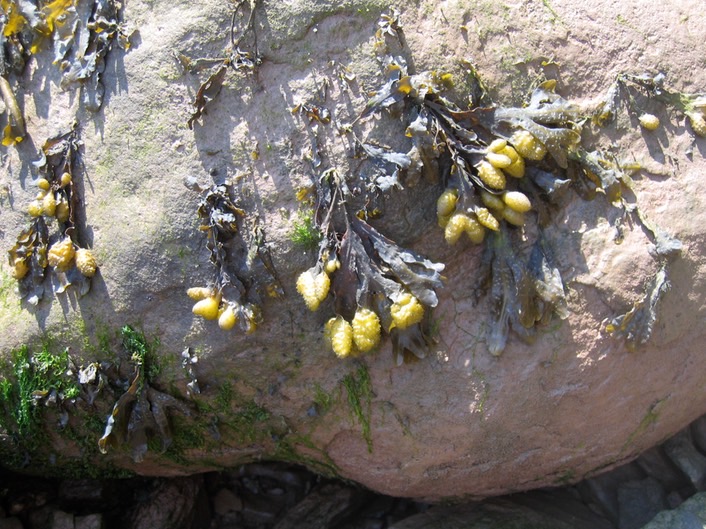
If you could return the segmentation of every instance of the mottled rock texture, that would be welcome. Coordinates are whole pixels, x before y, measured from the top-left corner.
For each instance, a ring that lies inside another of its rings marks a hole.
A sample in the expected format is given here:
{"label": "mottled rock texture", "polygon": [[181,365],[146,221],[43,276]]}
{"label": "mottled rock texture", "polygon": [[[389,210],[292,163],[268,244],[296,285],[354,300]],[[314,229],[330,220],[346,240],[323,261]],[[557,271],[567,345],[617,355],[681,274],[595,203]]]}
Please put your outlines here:
{"label": "mottled rock texture", "polygon": [[642,528],[647,529],[673,528],[677,529],[703,526],[705,516],[704,509],[704,503],[703,493],[699,493],[691,498],[675,509],[670,511],[662,511]]}
{"label": "mottled rock texture", "polygon": [[[68,407],[72,428],[98,421],[83,444],[47,419],[45,453],[29,459],[41,468],[84,469],[104,465],[150,475],[184,474],[265,458],[295,460],[388,494],[419,498],[483,497],[577,480],[630,460],[706,412],[705,302],[706,142],[693,136],[683,116],[651,101],[647,109],[663,123],[657,131],[640,130],[636,116],[624,116],[601,142],[624,158],[637,160],[650,169],[636,174],[633,193],[627,195],[654,223],[683,242],[683,253],[670,267],[671,288],[663,298],[651,341],[634,352],[601,331],[603,320],[625,312],[639,299],[658,268],[649,234],[634,222],[625,224],[623,244],[614,244],[617,210],[600,197],[588,203],[575,196],[546,230],[566,285],[570,316],[543,329],[534,344],[526,345],[512,335],[503,356],[491,357],[486,344],[490,307],[487,298],[475,299],[482,249],[465,242],[448,248],[436,223],[434,202],[443,188],[422,182],[390,193],[381,202],[384,216],[370,222],[395,241],[445,265],[446,281],[433,317],[437,342],[426,359],[397,368],[387,340],[377,351],[357,360],[337,360],[322,338],[323,323],[333,314],[331,300],[311,314],[295,291],[296,275],[315,264],[316,255],[292,244],[291,231],[301,206],[294,195],[316,175],[309,160],[312,132],[307,120],[289,110],[297,104],[316,102],[330,109],[335,123],[350,123],[364,107],[368,93],[384,81],[373,48],[377,17],[390,8],[385,1],[316,2],[304,0],[258,2],[253,20],[262,61],[255,74],[229,71],[222,90],[192,131],[187,126],[192,100],[208,73],[183,73],[174,53],[195,57],[221,57],[230,44],[232,2],[128,1],[123,18],[137,28],[130,51],[114,50],[107,57],[105,102],[97,115],[85,112],[75,91],[61,92],[51,57],[39,55],[20,78],[12,78],[31,136],[16,147],[3,148],[0,245],[6,252],[29,219],[25,211],[36,194],[32,163],[45,139],[78,119],[84,147],[81,196],[85,205],[84,243],[95,251],[100,269],[89,294],[79,300],[50,296],[34,312],[19,304],[6,260],[1,265],[0,344],[3,357],[22,344],[69,346],[78,367],[96,359],[122,362],[122,380],[130,379],[129,357],[121,347],[116,330],[128,323],[158,342],[160,371],[151,385],[185,399],[190,376],[179,354],[188,346],[199,361],[190,367],[202,391],[189,419],[178,413],[171,415],[174,444],[165,452],[157,441],[139,464],[124,449],[98,455],[95,445],[117,395],[102,394],[95,405]],[[639,0],[475,2],[425,0],[403,4],[400,18],[416,71],[435,69],[452,72],[458,82],[448,96],[463,108],[467,92],[461,58],[474,62],[497,102],[518,105],[541,73],[557,79],[558,94],[582,102],[603,94],[619,73],[665,72],[669,86],[688,93],[706,90],[703,44],[706,14],[689,1],[669,0],[654,8]],[[193,315],[185,290],[211,281],[213,272],[196,214],[199,196],[181,183],[188,176],[205,186],[233,179],[250,226],[258,219],[286,296],[263,301],[263,324],[250,336],[225,331]],[[319,125],[324,165],[355,176],[360,161],[348,156],[349,139],[331,125]],[[362,127],[383,143],[399,148],[407,142],[400,119],[381,113]],[[357,76],[351,84],[337,77],[336,64],[346,66]],[[4,451],[22,452],[8,435],[0,433]]]}

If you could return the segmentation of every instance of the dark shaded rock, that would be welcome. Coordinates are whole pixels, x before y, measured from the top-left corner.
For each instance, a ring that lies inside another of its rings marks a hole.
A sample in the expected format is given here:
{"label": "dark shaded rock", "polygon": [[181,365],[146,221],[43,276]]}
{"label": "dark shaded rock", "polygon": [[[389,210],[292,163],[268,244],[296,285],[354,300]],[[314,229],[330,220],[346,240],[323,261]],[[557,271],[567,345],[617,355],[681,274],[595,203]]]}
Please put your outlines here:
{"label": "dark shaded rock", "polygon": [[270,527],[274,524],[283,511],[284,505],[280,502],[275,501],[257,494],[248,494],[243,496],[243,502],[242,519],[249,524],[265,524]]}
{"label": "dark shaded rock", "polygon": [[387,496],[373,495],[366,494],[358,506],[351,514],[345,516],[345,520],[338,522],[331,526],[337,529],[381,529],[386,528],[397,522],[426,510],[429,507],[425,504],[402,498],[395,498]]}
{"label": "dark shaded rock", "polygon": [[688,429],[680,432],[665,442],[664,446],[665,452],[678,468],[686,475],[697,490],[703,491],[706,486],[706,456],[702,455],[696,448],[693,443]]}
{"label": "dark shaded rock", "polygon": [[15,487],[11,492],[8,498],[8,514],[15,515],[44,506],[56,496],[52,484],[32,477],[25,480],[15,478],[10,481]]}
{"label": "dark shaded rock", "polygon": [[626,482],[620,485],[617,492],[619,507],[619,529],[638,529],[661,511],[669,507],[666,496],[666,491],[656,479],[650,477],[643,480]]}
{"label": "dark shaded rock", "polygon": [[636,461],[637,465],[649,476],[657,480],[662,484],[664,488],[670,491],[676,491],[685,488],[689,489],[689,496],[695,492],[691,483],[684,474],[664,452],[664,450],[661,446],[645,451]]}
{"label": "dark shaded rock", "polygon": [[354,512],[368,494],[359,489],[339,484],[332,483],[323,485],[314,490],[303,500],[292,509],[275,525],[275,529],[325,529],[332,528]]}
{"label": "dark shaded rock", "polygon": [[274,465],[252,464],[241,467],[238,476],[244,476],[257,478],[262,485],[260,486],[268,487],[267,480],[271,480],[269,487],[284,485],[295,489],[302,494],[307,484],[308,474],[300,469],[296,469],[286,465]]}
{"label": "dark shaded rock", "polygon": [[525,493],[512,495],[507,498],[512,503],[530,510],[556,522],[560,522],[578,529],[612,529],[612,524],[604,517],[591,510],[582,500],[579,494],[572,488],[564,489],[551,489],[532,491]]}
{"label": "dark shaded rock", "polygon": [[233,482],[238,489],[243,489],[251,494],[263,494],[270,498],[273,505],[279,505],[280,510],[291,507],[300,501],[310,489],[312,485],[311,476],[303,473],[301,469],[294,468],[288,465],[271,465],[254,464],[241,467],[237,474],[233,475]]}
{"label": "dark shaded rock", "polygon": [[63,480],[59,485],[58,492],[58,496],[61,501],[70,502],[99,502],[103,499],[104,485],[103,481],[95,479],[80,479],[76,480]]}
{"label": "dark shaded rock", "polygon": [[343,529],[382,529],[386,526],[384,520],[369,519],[356,520],[358,521],[350,522],[341,528]]}
{"label": "dark shaded rock", "polygon": [[27,517],[28,521],[29,529],[50,529],[53,518],[53,508],[46,505],[40,508],[32,510]]}
{"label": "dark shaded rock", "polygon": [[19,518],[15,517],[11,517],[9,518],[0,518],[0,529],[24,529],[22,524]]}
{"label": "dark shaded rock", "polygon": [[690,429],[694,443],[702,453],[706,453],[706,414],[695,421],[690,425]]}
{"label": "dark shaded rock", "polygon": [[103,516],[98,513],[81,516],[76,516],[74,519],[74,529],[103,529]]}
{"label": "dark shaded rock", "polygon": [[611,521],[617,525],[619,518],[619,506],[616,492],[619,485],[626,481],[644,479],[644,474],[635,463],[630,463],[622,466],[611,471],[585,480],[578,484],[577,487],[585,501],[591,504],[595,505],[596,509],[604,513]]}
{"label": "dark shaded rock", "polygon": [[202,476],[174,478],[167,480],[158,480],[154,488],[141,503],[137,504],[125,517],[124,526],[134,529],[189,529],[193,521],[196,502],[203,483]]}
{"label": "dark shaded rock", "polygon": [[213,498],[213,508],[216,515],[224,515],[229,512],[238,512],[243,510],[243,502],[241,498],[228,489],[224,488],[219,490]]}
{"label": "dark shaded rock", "polygon": [[507,502],[498,501],[490,503],[449,507],[435,507],[426,512],[405,519],[390,526],[390,529],[536,529],[575,529],[579,527],[540,513],[528,508]]}
{"label": "dark shaded rock", "polygon": [[52,517],[51,529],[74,529],[74,515],[60,510],[54,510]]}

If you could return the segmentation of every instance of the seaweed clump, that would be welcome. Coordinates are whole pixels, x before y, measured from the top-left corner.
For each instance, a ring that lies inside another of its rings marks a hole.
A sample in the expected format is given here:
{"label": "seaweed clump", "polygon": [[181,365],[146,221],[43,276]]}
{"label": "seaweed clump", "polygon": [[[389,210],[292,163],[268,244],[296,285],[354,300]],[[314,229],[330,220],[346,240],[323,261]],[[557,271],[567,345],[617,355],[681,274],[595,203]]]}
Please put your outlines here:
{"label": "seaweed clump", "polygon": [[26,345],[12,352],[11,358],[12,366],[9,370],[13,373],[11,377],[0,377],[0,427],[12,435],[18,444],[28,453],[37,449],[45,436],[42,431],[42,414],[45,409],[57,409],[60,417],[59,422],[65,425],[68,420],[67,405],[79,396],[80,389],[76,380],[65,375],[72,367],[67,348],[58,354],[52,354],[46,345],[33,354]]}
{"label": "seaweed clump", "polygon": [[310,310],[317,310],[329,293],[333,293],[335,316],[328,320],[325,326],[325,336],[335,354],[342,358],[372,351],[379,343],[383,331],[391,336],[398,363],[402,362],[407,351],[422,359],[425,355],[428,338],[425,307],[432,308],[439,302],[435,290],[442,285],[440,274],[444,267],[396,244],[349,210],[346,198],[352,194],[345,181],[336,170],[331,169],[324,172],[316,182],[317,198],[317,225],[323,234],[316,265],[300,274],[297,281],[297,289]]}
{"label": "seaweed clump", "polygon": [[641,109],[636,96],[641,95],[658,101],[676,110],[686,117],[694,134],[702,138],[706,137],[706,94],[689,94],[676,91],[667,87],[665,83],[667,77],[660,73],[656,75],[640,75],[620,74],[608,91],[592,120],[602,126],[612,122],[618,111],[622,101],[625,101],[629,109],[639,116],[640,125],[649,130],[653,130],[660,126],[659,120],[655,116],[645,113]]}
{"label": "seaweed clump", "polygon": [[39,190],[36,199],[29,204],[28,212],[31,218],[29,227],[20,233],[15,244],[7,253],[13,276],[18,282],[20,297],[35,307],[46,294],[45,279],[47,269],[51,269],[51,290],[59,295],[72,286],[78,298],[90,291],[91,278],[96,274],[98,266],[95,258],[90,250],[82,246],[82,238],[78,228],[80,224],[77,217],[81,202],[76,192],[75,181],[81,172],[80,151],[82,146],[76,123],[70,131],[48,139],[42,147],[42,158],[34,164],[40,172],[36,184]]}
{"label": "seaweed clump", "polygon": [[[591,107],[570,102],[555,93],[555,80],[545,81],[536,87],[526,107],[476,106],[462,111],[440,94],[442,76],[435,72],[407,75],[403,63],[391,59],[387,68],[394,78],[381,88],[366,109],[368,113],[405,100],[409,106],[407,136],[411,138],[428,170],[437,172],[444,188],[437,202],[437,218],[448,244],[456,244],[464,233],[475,245],[486,242],[484,264],[486,281],[495,315],[486,339],[490,353],[498,356],[504,350],[510,330],[526,341],[533,341],[538,326],[546,325],[554,315],[564,319],[568,313],[562,277],[552,257],[552,251],[544,233],[561,201],[564,189],[573,188],[587,200],[602,194],[625,215],[633,213],[638,223],[653,231],[636,206],[625,201],[623,190],[632,186],[629,171],[600,149],[589,150],[582,145],[582,128],[591,118],[606,112],[606,105]],[[628,344],[643,343],[649,338],[661,294],[645,305],[651,314],[637,320],[645,322],[636,333],[628,336]],[[633,317],[625,317],[617,324],[607,328],[611,331],[623,328]],[[683,96],[665,98],[667,102],[701,100]],[[664,293],[664,279],[655,287],[657,292]],[[646,90],[653,85],[644,81],[639,86]],[[632,78],[620,77],[619,86]],[[679,242],[668,237],[675,245],[677,255]],[[523,248],[531,247],[528,255]]]}
{"label": "seaweed clump", "polygon": [[[532,338],[536,324],[548,322],[553,314],[566,318],[567,312],[563,284],[546,242],[540,236],[527,262],[521,260],[516,249],[523,246],[520,238],[531,211],[538,211],[539,230],[549,217],[549,201],[570,182],[560,176],[560,170],[568,167],[570,153],[575,153],[580,142],[581,109],[554,93],[554,81],[545,82],[536,89],[527,108],[511,108],[485,106],[462,110],[441,95],[451,83],[447,75],[432,71],[410,76],[402,59],[389,58],[387,66],[389,81],[379,89],[364,111],[363,116],[397,104],[407,104],[408,123],[405,135],[412,139],[412,149],[406,155],[412,164],[417,157],[426,172],[435,176],[444,188],[436,203],[437,218],[447,243],[454,246],[464,235],[474,244],[486,243],[485,272],[495,315],[487,340],[490,353],[497,355],[504,350],[510,328],[527,340]],[[476,100],[488,99],[483,95],[477,95]]]}
{"label": "seaweed clump", "polygon": [[[170,419],[171,410],[176,411],[186,416],[192,416],[192,411],[188,404],[177,398],[158,390],[154,386],[158,369],[154,356],[153,345],[148,343],[143,335],[129,326],[124,326],[121,331],[123,349],[130,355],[130,361],[134,366],[134,373],[128,387],[117,400],[107,420],[104,433],[98,441],[98,447],[101,453],[106,454],[110,448],[119,449],[126,448],[130,450],[132,459],[136,462],[141,462],[155,439],[159,442],[164,453],[174,441]],[[100,372],[103,379],[110,378],[107,374]]]}
{"label": "seaweed clump", "polygon": [[[640,91],[685,113],[697,135],[704,108],[704,96],[675,93],[665,89],[663,76],[641,77],[622,75],[599,103],[577,104],[556,94],[556,80],[541,81],[524,107],[506,107],[493,104],[474,68],[470,68],[472,90],[469,108],[458,107],[445,96],[454,83],[449,73],[434,71],[415,73],[404,58],[388,54],[383,57],[385,81],[372,95],[353,125],[380,111],[405,116],[409,150],[400,152],[359,140],[348,126],[338,130],[352,134],[359,153],[376,167],[372,177],[360,179],[367,192],[383,193],[403,188],[404,181],[414,186],[421,174],[441,188],[435,212],[447,244],[455,245],[464,238],[484,248],[478,291],[489,293],[493,314],[486,340],[491,354],[500,355],[506,347],[510,331],[529,343],[554,316],[563,319],[569,315],[563,278],[555,261],[546,231],[569,189],[588,201],[602,195],[622,212],[620,219],[631,214],[648,232],[655,232],[636,206],[628,202],[623,193],[632,186],[631,172],[640,169],[639,164],[621,165],[610,152],[582,145],[582,132],[587,122],[602,126],[610,122],[623,99],[644,130],[654,130],[660,123],[634,103],[633,91]],[[300,275],[296,286],[310,309],[316,310],[332,289],[336,316],[328,321],[324,330],[336,355],[343,357],[370,350],[357,344],[355,324],[359,310],[371,310],[373,317],[366,313],[366,326],[377,345],[379,328],[389,333],[399,362],[406,350],[422,357],[429,342],[419,326],[426,314],[425,309],[437,305],[435,289],[442,286],[440,272],[445,268],[398,246],[348,210],[350,191],[346,179],[330,168],[317,181],[316,222],[323,235],[317,264]],[[605,328],[610,332],[627,337],[629,349],[648,340],[656,315],[656,307],[667,286],[665,264],[638,316],[631,312]],[[405,43],[398,13],[382,17],[376,37],[376,50],[387,50],[385,38],[394,37]],[[680,243],[667,235],[668,246],[678,255]]]}
{"label": "seaweed clump", "polygon": [[44,49],[51,48],[53,52],[53,63],[60,66],[62,89],[80,88],[82,105],[89,111],[96,112],[102,107],[105,88],[101,79],[105,66],[106,56],[115,44],[125,50],[129,49],[132,32],[122,20],[120,3],[113,0],[54,0],[46,3],[35,0],[3,0],[0,4],[0,93],[9,110],[8,121],[3,130],[2,144],[8,146],[22,141],[26,133],[22,115],[8,79],[11,73],[21,75],[28,60]]}
{"label": "seaweed clump", "polygon": [[192,59],[181,53],[174,54],[184,72],[195,73],[205,69],[211,69],[212,73],[208,77],[199,87],[193,101],[194,110],[187,122],[189,129],[193,129],[194,125],[207,111],[208,106],[215,100],[222,88],[227,72],[231,69],[237,72],[244,71],[254,71],[259,64],[261,60],[257,52],[256,39],[253,29],[253,44],[254,52],[241,48],[241,41],[252,29],[256,4],[256,0],[248,0],[248,6],[249,14],[242,28],[237,29],[237,15],[240,8],[246,4],[246,0],[239,0],[235,5],[232,15],[230,31],[230,48],[226,50],[225,57]]}
{"label": "seaweed clump", "polygon": [[[118,364],[111,362],[95,362],[79,367],[67,347],[55,353],[51,344],[45,344],[35,352],[25,345],[14,351],[3,368],[4,375],[0,377],[0,431],[7,435],[6,440],[13,445],[12,454],[22,454],[21,458],[7,461],[14,466],[23,467],[34,463],[41,464],[48,448],[56,441],[56,432],[61,432],[62,442],[70,440],[76,443],[84,459],[91,457],[99,451],[105,455],[109,449],[127,450],[135,462],[141,461],[149,450],[167,451],[175,441],[174,411],[189,418],[193,413],[191,406],[186,402],[158,389],[159,366],[156,354],[157,341],[149,342],[142,333],[129,326],[120,329],[121,346],[133,371],[126,378]],[[102,437],[98,432],[103,428],[98,415],[112,398],[115,402],[104,426]],[[42,470],[48,470],[45,461]],[[100,437],[96,446],[96,436]]]}
{"label": "seaweed clump", "polygon": [[[0,94],[7,109],[8,120],[2,132],[2,146],[10,146],[23,141],[27,133],[23,117],[10,81],[12,75],[21,76],[28,60],[47,48],[53,50],[53,61],[61,69],[61,89],[78,89],[83,107],[90,112],[96,112],[102,107],[105,89],[102,79],[107,54],[116,45],[125,50],[129,49],[132,32],[122,20],[120,3],[113,0],[91,0],[39,2],[35,0],[3,0],[0,4]],[[51,266],[51,290],[58,295],[72,286],[78,298],[90,290],[90,279],[97,273],[98,263],[78,230],[81,200],[77,192],[76,180],[82,169],[80,159],[81,143],[78,123],[74,122],[68,131],[49,138],[42,147],[40,159],[33,163],[40,173],[37,180],[38,196],[29,205],[28,212],[32,219],[28,228],[20,233],[14,246],[9,251],[9,262],[13,276],[19,283],[20,298],[35,307],[49,290],[45,287],[46,270]]]}
{"label": "seaweed clump", "polygon": [[250,229],[246,229],[243,222],[246,212],[234,203],[230,195],[230,186],[217,185],[204,189],[193,183],[191,189],[202,191],[202,198],[198,208],[198,215],[201,220],[201,229],[207,236],[207,246],[210,252],[210,261],[215,267],[215,278],[208,287],[193,287],[187,290],[187,295],[194,300],[193,313],[207,320],[217,320],[220,328],[226,330],[237,328],[246,334],[252,334],[261,320],[260,300],[263,294],[279,298],[282,292],[265,242],[263,230],[256,224]]}

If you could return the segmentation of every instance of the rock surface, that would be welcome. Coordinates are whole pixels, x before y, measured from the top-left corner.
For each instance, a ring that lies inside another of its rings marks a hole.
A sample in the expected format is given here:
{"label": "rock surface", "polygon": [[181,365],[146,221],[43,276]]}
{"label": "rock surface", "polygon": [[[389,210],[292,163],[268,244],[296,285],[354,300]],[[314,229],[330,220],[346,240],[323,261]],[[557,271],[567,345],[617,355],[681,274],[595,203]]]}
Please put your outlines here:
{"label": "rock surface", "polygon": [[431,508],[428,512],[415,515],[392,525],[390,529],[498,529],[510,527],[514,529],[531,529],[540,527],[544,529],[610,529],[611,525],[598,523],[595,518],[582,519],[574,515],[557,516],[556,513],[549,514],[516,504],[499,502],[490,502],[486,504],[470,506],[446,507]]}
{"label": "rock surface", "polygon": [[[651,341],[631,354],[621,341],[601,333],[602,321],[627,311],[641,296],[658,267],[651,238],[636,224],[625,224],[623,244],[614,244],[616,211],[603,200],[572,199],[547,230],[568,291],[570,318],[547,327],[530,346],[513,336],[501,358],[489,355],[486,343],[491,306],[487,298],[476,299],[481,250],[466,243],[447,248],[434,217],[434,202],[442,188],[423,183],[390,192],[381,202],[385,216],[370,223],[397,242],[446,265],[446,280],[434,318],[438,341],[427,359],[397,367],[386,341],[378,351],[357,360],[338,360],[321,337],[323,324],[333,313],[330,301],[312,315],[294,290],[297,275],[314,264],[316,255],[291,244],[292,223],[297,219],[296,191],[310,185],[311,127],[290,108],[321,99],[338,123],[350,123],[364,107],[368,92],[383,82],[373,49],[376,22],[387,2],[261,2],[255,10],[254,23],[262,63],[255,74],[228,72],[224,88],[192,131],[186,125],[194,95],[207,74],[182,73],[175,51],[190,57],[219,57],[228,46],[233,5],[209,0],[197,3],[135,0],[126,4],[123,17],[138,29],[131,51],[111,51],[105,71],[106,98],[98,114],[86,113],[74,91],[62,92],[48,56],[39,56],[14,83],[31,137],[3,152],[1,244],[8,251],[27,222],[26,209],[36,194],[32,164],[43,141],[78,118],[84,147],[81,196],[86,208],[82,243],[94,249],[100,268],[89,294],[77,300],[58,294],[31,311],[18,300],[6,261],[2,265],[0,320],[3,357],[22,344],[68,346],[77,369],[99,358],[121,366],[122,391],[113,383],[113,399],[103,394],[93,405],[68,402],[69,428],[56,427],[60,413],[45,420],[48,441],[30,462],[40,468],[71,469],[106,465],[147,475],[186,474],[267,458],[296,461],[391,495],[420,498],[484,497],[580,479],[632,459],[685,426],[706,411],[704,341],[706,144],[693,136],[682,115],[649,103],[664,125],[655,132],[639,130],[636,117],[621,123],[609,139],[622,153],[649,168],[635,176],[633,200],[654,224],[683,241],[683,255],[672,264],[669,289],[661,304]],[[669,85],[688,93],[706,89],[702,50],[706,16],[686,1],[670,0],[660,12],[645,10],[643,2],[480,2],[474,9],[461,2],[422,1],[404,8],[400,19],[416,70],[441,69],[463,78],[460,59],[471,58],[499,101],[518,104],[540,72],[558,78],[557,91],[568,98],[584,101],[604,93],[619,73],[666,72]],[[206,285],[214,274],[195,214],[200,197],[181,183],[190,176],[203,186],[233,179],[250,226],[258,218],[286,296],[263,301],[263,322],[254,335],[227,333],[193,315],[185,288]],[[150,341],[157,337],[160,371],[151,383],[159,391],[181,396],[190,413],[169,413],[174,444],[160,447],[158,435],[142,461],[135,462],[124,449],[98,455],[95,444],[113,404],[130,383],[132,367],[116,331],[126,323],[140,329]],[[332,126],[320,125],[324,162],[354,174],[357,164]],[[403,125],[385,114],[376,119],[392,145],[405,141]],[[8,432],[0,431],[0,448],[25,463],[27,458]],[[336,74],[336,64],[347,66],[357,77],[348,88]],[[92,428],[87,444],[65,433],[80,430],[79,424]],[[466,95],[461,81],[449,96],[462,106]],[[201,394],[186,397],[194,376]],[[700,459],[694,467],[695,484],[703,479]],[[198,362],[181,362],[185,347]]]}
{"label": "rock surface", "polygon": [[241,529],[302,529],[314,527],[328,529],[441,529],[504,529],[508,528],[635,529],[662,527],[700,527],[704,502],[686,472],[677,467],[678,461],[665,449],[668,443],[679,437],[683,447],[689,444],[699,452],[704,439],[700,429],[703,417],[688,428],[629,463],[575,485],[541,489],[473,502],[443,506],[375,494],[355,484],[329,479],[288,463],[252,463],[223,471],[185,477],[106,480],[40,478],[7,472],[0,466],[0,527],[38,529],[51,526],[57,520],[73,519],[74,529],[109,527],[169,527],[173,529],[220,529],[234,527]]}
{"label": "rock surface", "polygon": [[706,503],[705,493],[699,493],[688,500],[678,508],[670,511],[664,511],[660,513],[652,520],[641,529],[681,529],[702,528],[706,522]]}

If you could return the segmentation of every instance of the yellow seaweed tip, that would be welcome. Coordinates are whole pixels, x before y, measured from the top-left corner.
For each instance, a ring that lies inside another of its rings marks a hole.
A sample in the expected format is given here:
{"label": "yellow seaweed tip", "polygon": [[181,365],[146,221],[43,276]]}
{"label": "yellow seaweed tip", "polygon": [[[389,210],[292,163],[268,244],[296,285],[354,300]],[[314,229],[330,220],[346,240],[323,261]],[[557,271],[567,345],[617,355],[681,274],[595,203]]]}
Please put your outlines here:
{"label": "yellow seaweed tip", "polygon": [[420,322],[423,318],[424,314],[424,308],[416,297],[409,293],[404,293],[392,304],[391,309],[392,324],[390,326],[390,331],[394,328],[405,329]]}
{"label": "yellow seaweed tip", "polygon": [[192,309],[193,314],[200,316],[207,320],[216,320],[219,316],[220,296],[211,296],[197,302]]}
{"label": "yellow seaweed tip", "polygon": [[345,320],[342,316],[338,315],[339,316],[329,319],[325,325],[324,336],[329,342],[334,353],[340,358],[345,358],[351,355],[353,343],[353,330],[350,323]]}
{"label": "yellow seaweed tip", "polygon": [[360,306],[356,312],[351,323],[353,340],[357,349],[361,352],[367,352],[376,347],[380,340],[381,324],[378,316],[374,311]]}
{"label": "yellow seaweed tip", "polygon": [[638,119],[641,126],[645,129],[651,131],[656,130],[660,125],[660,121],[658,117],[652,114],[645,113],[645,114],[640,115]]}
{"label": "yellow seaweed tip", "polygon": [[219,327],[223,330],[228,330],[232,329],[235,325],[237,321],[237,316],[231,304],[226,304],[224,308],[220,312],[218,319],[218,323]]}

